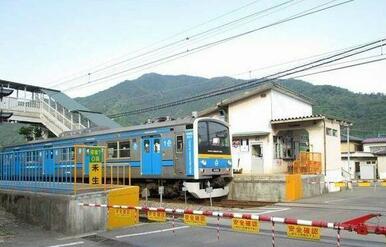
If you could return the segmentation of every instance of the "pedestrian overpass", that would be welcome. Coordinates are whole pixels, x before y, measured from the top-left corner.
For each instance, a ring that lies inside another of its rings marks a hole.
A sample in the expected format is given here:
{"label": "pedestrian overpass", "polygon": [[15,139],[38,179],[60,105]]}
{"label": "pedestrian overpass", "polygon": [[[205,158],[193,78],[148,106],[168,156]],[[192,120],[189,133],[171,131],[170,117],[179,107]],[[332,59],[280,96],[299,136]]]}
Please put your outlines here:
{"label": "pedestrian overpass", "polygon": [[77,102],[60,91],[53,89],[46,88],[25,84],[2,80],[0,80],[0,122],[5,120],[13,122],[30,123],[42,124],[55,135],[59,136],[66,132],[73,132],[77,133],[82,130],[87,129],[100,129],[117,128],[121,126],[101,113],[92,111]]}

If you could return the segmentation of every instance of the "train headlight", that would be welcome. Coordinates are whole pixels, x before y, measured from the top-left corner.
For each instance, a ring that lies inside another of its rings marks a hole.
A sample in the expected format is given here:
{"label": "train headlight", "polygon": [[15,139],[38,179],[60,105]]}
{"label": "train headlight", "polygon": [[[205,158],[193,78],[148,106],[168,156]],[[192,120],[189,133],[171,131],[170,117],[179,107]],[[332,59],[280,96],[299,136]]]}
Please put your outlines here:
{"label": "train headlight", "polygon": [[201,164],[204,166],[206,166],[207,162],[206,160],[201,160]]}

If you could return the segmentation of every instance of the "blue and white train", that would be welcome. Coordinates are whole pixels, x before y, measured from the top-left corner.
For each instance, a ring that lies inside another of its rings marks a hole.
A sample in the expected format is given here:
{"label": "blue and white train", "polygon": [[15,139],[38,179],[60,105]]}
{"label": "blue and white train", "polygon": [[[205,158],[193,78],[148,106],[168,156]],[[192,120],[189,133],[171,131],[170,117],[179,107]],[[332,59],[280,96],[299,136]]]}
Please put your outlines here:
{"label": "blue and white train", "polygon": [[[47,177],[54,181],[67,181],[67,176],[73,176],[74,158],[74,145],[107,146],[107,178],[112,174],[125,179],[125,174],[131,165],[131,176],[134,184],[149,188],[151,192],[157,193],[158,186],[163,185],[165,196],[174,197],[180,195],[183,184],[187,191],[197,198],[209,198],[209,193],[205,190],[209,181],[212,189],[211,197],[219,197],[227,195],[229,191],[228,184],[232,176],[232,169],[229,128],[226,122],[210,118],[198,118],[190,117],[188,118],[146,124],[137,126],[97,131],[30,142],[26,144],[4,147],[0,152],[0,172],[1,180],[18,180],[37,181]],[[87,180],[88,168],[85,173]]]}

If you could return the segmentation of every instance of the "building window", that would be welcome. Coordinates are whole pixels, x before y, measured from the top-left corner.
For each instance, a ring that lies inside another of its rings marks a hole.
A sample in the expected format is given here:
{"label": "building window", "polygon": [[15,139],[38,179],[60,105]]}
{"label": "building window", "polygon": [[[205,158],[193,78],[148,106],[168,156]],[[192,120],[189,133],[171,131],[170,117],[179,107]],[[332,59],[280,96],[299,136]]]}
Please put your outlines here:
{"label": "building window", "polygon": [[177,136],[176,139],[176,152],[178,153],[182,153],[183,151],[183,136],[181,135],[179,136]]}
{"label": "building window", "polygon": [[332,129],[333,135],[333,136],[337,137],[337,130],[336,129]]}
{"label": "building window", "polygon": [[326,134],[330,136],[334,136],[337,137],[338,135],[338,131],[335,129],[330,128],[326,128]]}
{"label": "building window", "polygon": [[118,143],[119,145],[119,158],[129,158],[130,156],[130,142],[128,141],[122,141]]}

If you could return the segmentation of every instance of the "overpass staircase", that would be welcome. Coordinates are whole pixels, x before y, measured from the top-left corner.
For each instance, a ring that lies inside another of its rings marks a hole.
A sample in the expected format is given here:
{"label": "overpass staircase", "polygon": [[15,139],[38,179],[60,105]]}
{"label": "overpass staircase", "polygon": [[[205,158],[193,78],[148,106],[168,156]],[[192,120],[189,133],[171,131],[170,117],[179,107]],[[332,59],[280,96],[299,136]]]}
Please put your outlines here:
{"label": "overpass staircase", "polygon": [[66,95],[59,91],[55,90],[0,80],[0,84],[1,92],[7,91],[7,94],[0,95],[0,109],[3,114],[7,112],[9,116],[8,121],[14,122],[42,124],[55,135],[59,136],[66,132],[76,131],[93,128],[115,128],[121,126],[100,113],[91,111]]}

